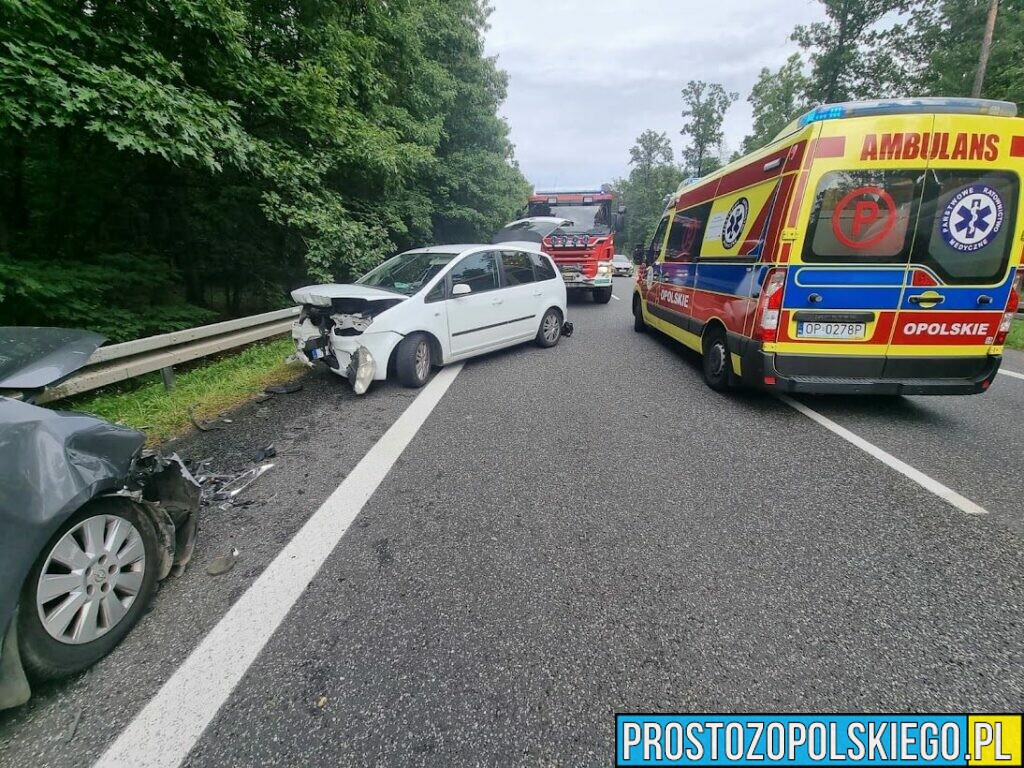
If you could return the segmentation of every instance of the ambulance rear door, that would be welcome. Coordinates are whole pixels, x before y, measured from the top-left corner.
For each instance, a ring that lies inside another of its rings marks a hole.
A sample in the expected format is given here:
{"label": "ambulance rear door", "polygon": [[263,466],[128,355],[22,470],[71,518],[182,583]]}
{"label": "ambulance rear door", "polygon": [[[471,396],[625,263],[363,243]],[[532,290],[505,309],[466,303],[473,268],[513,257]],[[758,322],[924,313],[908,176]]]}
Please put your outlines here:
{"label": "ambulance rear door", "polygon": [[921,203],[896,322],[892,333],[884,374],[885,378],[961,378],[982,376],[989,366],[988,351],[994,340],[1015,275],[1013,254],[1020,202],[1019,177],[1010,168],[1011,119],[990,117],[936,114],[933,127],[922,148],[929,156],[926,174],[920,183]]}
{"label": "ambulance rear door", "polygon": [[[928,164],[919,153],[908,159],[890,151],[893,136],[930,134],[935,116],[928,114],[906,114],[867,119],[838,119],[821,121],[819,135],[808,149],[810,167],[804,194],[797,199],[799,222],[784,293],[776,354],[776,368],[785,375],[880,379],[884,376],[890,339],[897,317],[907,275]],[[887,151],[879,155],[879,144],[884,134]]]}

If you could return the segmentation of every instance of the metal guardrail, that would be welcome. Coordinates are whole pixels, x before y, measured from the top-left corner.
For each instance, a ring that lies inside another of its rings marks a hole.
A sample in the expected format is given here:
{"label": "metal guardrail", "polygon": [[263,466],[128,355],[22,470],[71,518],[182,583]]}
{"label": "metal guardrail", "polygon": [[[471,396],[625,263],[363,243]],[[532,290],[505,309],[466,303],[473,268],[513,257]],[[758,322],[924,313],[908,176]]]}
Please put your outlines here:
{"label": "metal guardrail", "polygon": [[41,404],[130,379],[143,374],[161,371],[167,386],[173,386],[173,366],[286,333],[290,330],[294,318],[300,311],[299,306],[261,314],[101,347],[93,354],[85,367],[57,386],[47,390],[35,400]]}

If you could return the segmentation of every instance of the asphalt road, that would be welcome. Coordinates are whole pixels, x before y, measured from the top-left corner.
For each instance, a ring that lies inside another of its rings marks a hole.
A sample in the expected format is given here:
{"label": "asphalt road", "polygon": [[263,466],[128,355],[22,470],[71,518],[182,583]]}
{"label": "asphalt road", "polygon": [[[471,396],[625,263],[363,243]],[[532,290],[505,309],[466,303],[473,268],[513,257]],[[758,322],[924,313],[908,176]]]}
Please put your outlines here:
{"label": "asphalt road", "polygon": [[[894,399],[804,398],[808,406],[987,509],[987,515],[967,515],[780,401],[759,392],[720,395],[703,386],[696,358],[668,340],[631,331],[628,280],[616,280],[617,301],[605,306],[577,300],[570,309],[577,333],[550,351],[526,345],[468,363],[189,754],[186,765],[607,765],[611,759],[615,711],[1020,711],[1024,705],[1024,516],[1022,426],[1024,380],[1002,375],[983,397]],[[0,764],[86,766],[97,758],[416,395],[389,383],[355,399],[342,381],[315,372],[302,392],[241,408],[227,429],[182,440],[175,449],[227,469],[246,466],[249,451],[272,439],[280,451],[276,467],[247,491],[251,506],[206,515],[193,567],[163,587],[153,610],[111,657],[75,679],[46,687],[24,708],[0,714]],[[242,552],[234,571],[208,577],[203,565],[234,546]],[[1024,355],[1009,355],[1006,368],[1024,373]]]}

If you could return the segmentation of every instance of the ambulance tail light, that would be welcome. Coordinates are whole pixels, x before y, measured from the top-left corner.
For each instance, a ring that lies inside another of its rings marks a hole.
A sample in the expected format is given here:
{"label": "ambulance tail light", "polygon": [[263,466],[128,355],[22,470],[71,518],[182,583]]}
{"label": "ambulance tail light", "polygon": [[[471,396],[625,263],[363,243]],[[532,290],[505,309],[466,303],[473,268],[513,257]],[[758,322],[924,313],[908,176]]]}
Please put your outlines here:
{"label": "ambulance tail light", "polygon": [[757,332],[762,342],[775,342],[777,338],[786,274],[785,268],[772,268],[765,280],[765,284],[760,297],[758,311],[758,325]]}
{"label": "ambulance tail light", "polygon": [[1015,314],[1019,308],[1020,300],[1020,294],[1022,287],[1022,281],[1024,281],[1024,270],[1019,269],[1013,282],[1006,308],[1000,323],[994,342],[997,346],[1004,344],[1011,329]]}

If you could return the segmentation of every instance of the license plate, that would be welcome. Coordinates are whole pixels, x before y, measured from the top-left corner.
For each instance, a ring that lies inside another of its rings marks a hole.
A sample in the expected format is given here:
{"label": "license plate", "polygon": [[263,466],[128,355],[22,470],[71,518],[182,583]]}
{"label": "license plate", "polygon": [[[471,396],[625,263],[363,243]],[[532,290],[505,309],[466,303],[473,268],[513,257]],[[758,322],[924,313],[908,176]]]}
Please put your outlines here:
{"label": "license plate", "polygon": [[865,337],[866,323],[817,322],[799,322],[797,328],[797,338],[837,339],[861,339]]}

